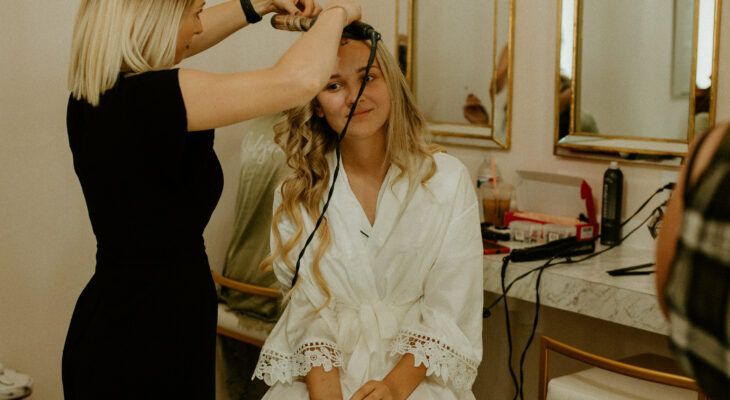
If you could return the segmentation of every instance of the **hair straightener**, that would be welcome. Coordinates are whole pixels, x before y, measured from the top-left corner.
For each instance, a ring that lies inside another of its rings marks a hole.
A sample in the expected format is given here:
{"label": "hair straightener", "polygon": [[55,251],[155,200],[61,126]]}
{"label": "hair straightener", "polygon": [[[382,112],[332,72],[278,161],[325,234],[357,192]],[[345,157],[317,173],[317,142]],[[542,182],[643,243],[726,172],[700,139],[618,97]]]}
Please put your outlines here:
{"label": "hair straightener", "polygon": [[589,254],[595,252],[595,239],[592,240],[578,241],[576,237],[568,237],[570,238],[561,239],[542,245],[519,249],[513,249],[509,255],[510,261],[517,262],[523,262],[553,258],[554,257],[568,257]]}

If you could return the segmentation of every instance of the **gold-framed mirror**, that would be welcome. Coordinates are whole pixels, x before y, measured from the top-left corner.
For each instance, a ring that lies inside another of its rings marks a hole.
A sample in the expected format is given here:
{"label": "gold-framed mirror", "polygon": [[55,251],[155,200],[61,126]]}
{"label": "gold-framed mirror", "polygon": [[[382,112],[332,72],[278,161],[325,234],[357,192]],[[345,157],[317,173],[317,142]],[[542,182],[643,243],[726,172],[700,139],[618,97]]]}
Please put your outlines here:
{"label": "gold-framed mirror", "polygon": [[722,0],[675,0],[664,2],[641,0],[558,0],[558,7],[554,147],[556,155],[596,158],[616,158],[678,165],[695,137],[714,125],[717,84],[718,48]]}
{"label": "gold-framed mirror", "polygon": [[424,113],[435,141],[451,144],[508,149],[511,142],[514,18],[514,0],[495,0],[451,3],[438,0],[396,0],[396,30],[397,56],[420,110]]}

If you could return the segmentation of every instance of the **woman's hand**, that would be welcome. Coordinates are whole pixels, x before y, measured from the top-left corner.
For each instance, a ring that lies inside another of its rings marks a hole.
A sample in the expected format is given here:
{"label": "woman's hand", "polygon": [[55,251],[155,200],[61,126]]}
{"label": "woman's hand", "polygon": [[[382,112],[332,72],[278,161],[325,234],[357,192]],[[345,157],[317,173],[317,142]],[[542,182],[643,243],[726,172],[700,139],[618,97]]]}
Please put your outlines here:
{"label": "woman's hand", "polygon": [[354,393],[350,400],[394,400],[390,387],[382,381],[371,380],[367,382],[359,389]]}
{"label": "woman's hand", "polygon": [[268,10],[270,12],[274,12],[278,14],[286,14],[310,17],[318,15],[322,10],[317,1],[313,0],[273,0]]}
{"label": "woman's hand", "polygon": [[465,103],[463,107],[463,112],[464,116],[468,121],[472,123],[485,124],[489,124],[489,115],[487,111],[477,96],[471,93],[467,97]]}
{"label": "woman's hand", "polygon": [[305,381],[310,400],[342,400],[343,398],[340,385],[339,372],[338,368],[333,368],[326,372],[323,367],[319,366],[315,367],[312,367],[305,377]]}

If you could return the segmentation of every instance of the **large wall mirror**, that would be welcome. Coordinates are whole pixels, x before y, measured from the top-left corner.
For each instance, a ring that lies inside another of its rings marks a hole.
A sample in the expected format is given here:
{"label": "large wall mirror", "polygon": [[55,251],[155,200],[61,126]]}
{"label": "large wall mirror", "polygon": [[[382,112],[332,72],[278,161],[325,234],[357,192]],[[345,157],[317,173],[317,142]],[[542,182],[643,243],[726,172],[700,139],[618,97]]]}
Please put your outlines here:
{"label": "large wall mirror", "polygon": [[678,164],[695,137],[714,125],[721,0],[674,0],[661,2],[645,0],[558,0],[559,7],[555,110],[555,151],[556,155],[614,157]]}
{"label": "large wall mirror", "polygon": [[396,24],[398,59],[413,91],[420,109],[428,120],[436,141],[455,144],[508,149],[510,145],[514,15],[514,0],[491,0],[460,2],[445,2],[441,0],[396,0]]}

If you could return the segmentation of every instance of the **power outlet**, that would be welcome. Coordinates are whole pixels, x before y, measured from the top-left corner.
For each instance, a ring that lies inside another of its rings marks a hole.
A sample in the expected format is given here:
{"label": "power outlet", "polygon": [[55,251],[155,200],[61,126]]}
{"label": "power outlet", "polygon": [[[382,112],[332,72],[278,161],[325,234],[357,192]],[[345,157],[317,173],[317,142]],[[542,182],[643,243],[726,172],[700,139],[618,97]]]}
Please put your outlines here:
{"label": "power outlet", "polygon": [[[678,179],[679,173],[678,171],[673,171],[669,170],[667,171],[662,171],[661,176],[661,183],[662,187],[670,183],[676,183]],[[668,200],[672,191],[666,190],[661,194],[661,201],[663,202]]]}

